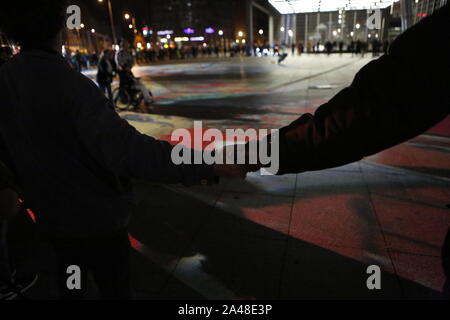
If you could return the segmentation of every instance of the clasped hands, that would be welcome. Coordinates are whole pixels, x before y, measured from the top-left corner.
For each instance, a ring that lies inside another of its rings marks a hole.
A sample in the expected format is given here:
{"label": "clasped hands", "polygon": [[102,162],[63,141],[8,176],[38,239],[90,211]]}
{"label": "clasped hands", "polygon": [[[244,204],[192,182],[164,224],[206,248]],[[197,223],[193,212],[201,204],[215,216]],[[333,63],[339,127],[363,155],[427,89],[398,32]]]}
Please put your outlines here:
{"label": "clasped hands", "polygon": [[[229,145],[222,148],[216,150],[217,155],[216,159],[221,159],[220,163],[214,164],[213,169],[216,176],[225,178],[234,179],[245,179],[248,173],[257,171],[261,169],[262,165],[258,164],[249,164],[249,149],[246,147],[249,145],[239,144],[235,144],[233,145]],[[243,155],[243,159],[239,159],[239,155]]]}

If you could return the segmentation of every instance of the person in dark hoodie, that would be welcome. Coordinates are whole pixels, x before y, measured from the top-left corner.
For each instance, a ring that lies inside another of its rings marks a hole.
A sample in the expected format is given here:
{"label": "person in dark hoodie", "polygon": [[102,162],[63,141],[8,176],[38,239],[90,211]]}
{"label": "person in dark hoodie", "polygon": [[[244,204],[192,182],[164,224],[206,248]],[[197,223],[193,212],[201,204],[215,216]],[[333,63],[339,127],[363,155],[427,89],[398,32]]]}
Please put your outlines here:
{"label": "person in dark hoodie", "polygon": [[106,91],[107,96],[110,101],[113,101],[112,91],[111,84],[113,80],[115,73],[114,67],[112,63],[114,52],[111,50],[104,50],[101,55],[98,64],[97,82],[99,85],[101,91],[105,93]]}
{"label": "person in dark hoodie", "polygon": [[[319,170],[345,165],[382,151],[420,135],[447,117],[450,111],[450,82],[448,77],[450,70],[450,4],[447,4],[432,15],[412,27],[401,35],[390,45],[388,53],[364,66],[356,75],[351,85],[341,91],[329,101],[317,109],[314,115],[306,114],[279,131],[279,166],[278,175]],[[445,295],[450,298],[450,231],[442,248],[442,259],[447,281],[444,288]],[[248,172],[260,170],[261,165],[243,165]]]}
{"label": "person in dark hoodie", "polygon": [[11,169],[29,207],[35,214],[38,228],[53,244],[58,262],[60,293],[64,299],[81,298],[85,290],[70,290],[66,284],[68,266],[78,265],[83,272],[91,269],[102,299],[131,299],[129,256],[130,248],[127,227],[134,204],[130,178],[141,178],[164,183],[182,183],[187,186],[216,180],[217,176],[244,178],[246,174],[237,165],[175,165],[171,159],[172,145],[142,134],[117,115],[110,102],[90,79],[71,69],[59,52],[61,45],[58,40],[66,18],[67,2],[60,0],[40,0],[24,4],[17,2],[5,2],[0,13],[0,27],[10,39],[21,45],[21,53],[0,67],[0,160]]}

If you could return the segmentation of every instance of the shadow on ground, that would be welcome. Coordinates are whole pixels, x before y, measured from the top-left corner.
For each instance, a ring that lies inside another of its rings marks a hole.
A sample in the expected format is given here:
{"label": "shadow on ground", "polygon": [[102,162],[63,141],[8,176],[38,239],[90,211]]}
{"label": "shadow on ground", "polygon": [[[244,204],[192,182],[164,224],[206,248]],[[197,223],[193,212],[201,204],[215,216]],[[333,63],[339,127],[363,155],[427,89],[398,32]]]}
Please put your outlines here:
{"label": "shadow on ground", "polygon": [[[130,223],[130,232],[132,236],[154,254],[152,260],[137,250],[132,253],[133,283],[138,299],[203,299],[218,295],[210,291],[199,292],[192,287],[192,277],[188,272],[180,277],[175,271],[177,258],[201,256],[200,270],[193,270],[194,282],[199,272],[220,286],[221,290],[225,289],[233,292],[236,298],[267,299],[440,299],[440,293],[388,272],[382,272],[382,290],[368,290],[366,286],[367,274],[367,265],[307,242],[289,236],[214,207],[214,201],[207,203],[160,185],[139,181],[136,185],[136,191],[140,204]],[[31,299],[57,299],[54,257],[51,249],[45,241],[41,241],[35,252],[36,266],[40,276],[39,282],[26,296]],[[304,197],[312,197],[327,194],[332,191],[325,189],[310,190]],[[339,190],[342,192],[354,192],[353,186]],[[95,288],[91,281],[91,298],[95,297]],[[209,191],[213,198],[219,191],[213,188]],[[286,201],[291,201],[289,197],[285,197]]]}
{"label": "shadow on ground", "polygon": [[[288,236],[218,209],[199,201],[160,186],[139,182],[138,192],[141,202],[139,210],[132,219],[130,230],[134,237],[153,251],[176,257],[188,257],[200,254],[205,257],[202,261],[202,271],[207,274],[240,297],[263,299],[396,299],[402,298],[439,299],[440,293],[387,272],[382,273],[383,289],[370,291],[366,288],[367,273],[367,265],[306,242]],[[162,299],[197,299],[200,294],[184,286],[180,280],[172,277],[163,281],[150,280],[145,284],[149,287],[141,286],[141,290],[155,289],[161,284],[160,290],[155,293]]]}

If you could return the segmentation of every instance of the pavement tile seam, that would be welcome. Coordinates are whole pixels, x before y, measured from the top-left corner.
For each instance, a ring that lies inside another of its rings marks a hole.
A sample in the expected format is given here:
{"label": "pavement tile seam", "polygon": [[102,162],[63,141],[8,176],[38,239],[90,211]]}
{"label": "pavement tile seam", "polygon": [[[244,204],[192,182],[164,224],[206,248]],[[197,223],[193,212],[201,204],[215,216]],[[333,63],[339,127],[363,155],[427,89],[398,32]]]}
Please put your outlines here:
{"label": "pavement tile seam", "polygon": [[[363,179],[367,194],[369,194],[369,202],[371,209],[374,214],[377,224],[383,239],[384,247],[387,248],[387,252],[391,267],[392,267],[395,275],[400,286],[400,281],[398,273],[393,260],[392,254],[389,248],[387,237],[383,229],[382,223],[381,222],[380,217],[373,202],[373,201],[367,180],[364,174],[362,174],[362,179]],[[361,164],[359,163],[360,170],[362,171]],[[403,290],[402,289],[402,294],[404,294]]]}
{"label": "pavement tile seam", "polygon": [[[383,174],[388,175],[392,175],[396,176],[405,175],[423,177],[429,179],[437,180],[443,182],[450,183],[450,178],[432,175],[430,174],[414,171],[403,168],[395,167],[390,166],[365,160],[365,161],[362,162],[367,165],[371,166],[375,168],[380,168],[390,170],[393,172],[391,173],[387,172],[383,172]],[[370,174],[374,174],[372,173],[367,173]]]}
{"label": "pavement tile seam", "polygon": [[287,265],[289,241],[289,236],[291,233],[291,229],[293,213],[295,201],[295,191],[297,187],[298,180],[298,176],[297,174],[295,178],[294,189],[294,195],[292,198],[290,210],[290,214],[289,219],[288,228],[285,241],[285,248],[282,260],[282,264],[281,264],[279,281],[278,288],[278,293],[277,297],[279,298],[283,295],[282,294],[283,274],[286,263]]}

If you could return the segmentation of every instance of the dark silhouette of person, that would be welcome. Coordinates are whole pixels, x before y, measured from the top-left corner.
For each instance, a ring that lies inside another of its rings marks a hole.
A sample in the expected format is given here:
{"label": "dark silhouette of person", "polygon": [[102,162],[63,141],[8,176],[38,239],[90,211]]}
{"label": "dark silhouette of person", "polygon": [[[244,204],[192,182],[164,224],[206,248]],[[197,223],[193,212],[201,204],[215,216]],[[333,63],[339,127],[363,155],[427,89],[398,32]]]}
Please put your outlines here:
{"label": "dark silhouette of person", "polygon": [[385,40],[383,43],[383,48],[384,54],[387,54],[389,49],[390,44],[388,40]]}
{"label": "dark silhouette of person", "polygon": [[343,41],[340,41],[338,45],[339,47],[339,53],[342,54],[343,52],[343,48],[344,44]]}
{"label": "dark silhouette of person", "polygon": [[74,62],[75,69],[77,72],[81,72],[83,67],[83,58],[79,50],[77,50],[73,58]]}
{"label": "dark silhouette of person", "polygon": [[325,48],[328,56],[329,55],[332,53],[333,48],[333,44],[329,41],[328,40],[325,44]]}
{"label": "dark silhouette of person", "polygon": [[[356,75],[350,86],[342,90],[328,102],[318,108],[314,114],[305,114],[289,125],[279,131],[279,175],[326,169],[340,166],[357,161],[406,141],[423,133],[447,117],[450,111],[450,81],[448,81],[448,70],[450,70],[450,40],[449,33],[436,32],[436,30],[450,30],[450,4],[447,4],[432,15],[422,20],[402,34],[390,45],[388,53],[364,66]],[[450,233],[442,249],[442,259],[447,279],[444,292],[448,297],[450,286]],[[246,165],[246,171],[257,171],[261,166]],[[417,67],[422,61],[427,61],[426,67]],[[361,48],[362,44],[359,40],[356,46]]]}
{"label": "dark silhouette of person", "polygon": [[[60,293],[63,298],[72,299],[82,298],[86,290],[86,272],[91,271],[102,299],[128,299],[133,297],[130,282],[130,244],[127,229],[130,216],[135,207],[131,178],[139,178],[166,183],[179,183],[190,185],[214,181],[216,176],[245,177],[244,171],[236,166],[196,164],[175,164],[171,158],[173,148],[170,144],[140,133],[114,111],[111,103],[93,81],[70,68],[60,53],[61,44],[58,40],[66,19],[67,2],[60,0],[33,1],[25,5],[12,1],[3,3],[0,13],[0,27],[10,40],[17,42],[23,51],[0,67],[0,102],[0,160],[11,169],[29,207],[35,214],[40,233],[48,239],[55,250],[58,266]],[[74,265],[81,269],[82,283],[81,290],[72,290],[66,285],[68,268]],[[184,149],[192,155],[193,151]]]}
{"label": "dark silhouette of person", "polygon": [[115,73],[115,69],[112,63],[114,59],[114,52],[111,50],[104,50],[101,55],[98,63],[97,82],[102,92],[106,93],[111,102],[113,99],[111,84],[113,80]]}

